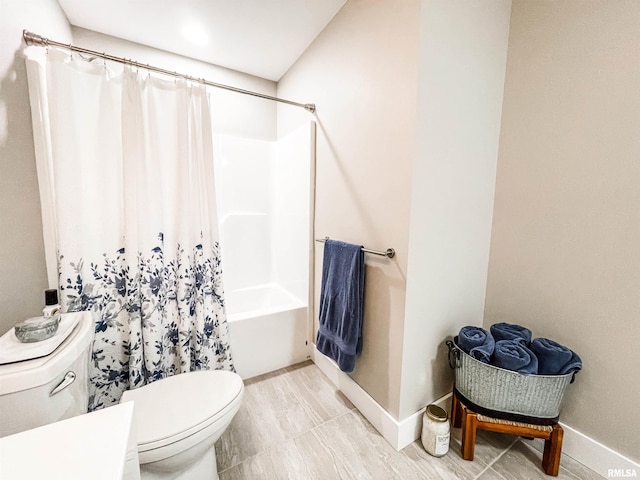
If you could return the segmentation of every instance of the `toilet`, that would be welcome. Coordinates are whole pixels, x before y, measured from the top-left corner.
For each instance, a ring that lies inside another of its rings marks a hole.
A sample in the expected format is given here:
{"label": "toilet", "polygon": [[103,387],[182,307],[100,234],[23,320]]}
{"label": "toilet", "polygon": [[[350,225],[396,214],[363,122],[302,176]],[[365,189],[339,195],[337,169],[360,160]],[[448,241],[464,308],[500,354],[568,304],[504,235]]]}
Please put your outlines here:
{"label": "toilet", "polygon": [[[48,343],[30,344],[20,344],[11,330],[2,338],[15,353],[16,362],[9,358],[3,358],[0,367],[0,410],[2,417],[0,424],[0,438],[86,413],[87,413],[88,397],[88,372],[90,347],[94,331],[94,322],[91,312],[76,312],[62,315],[57,335],[68,335],[57,345],[59,339],[51,338]],[[51,344],[52,351],[41,350]],[[29,358],[29,355],[40,355],[36,358]]]}
{"label": "toilet", "polygon": [[133,420],[142,480],[218,480],[215,452],[215,444],[234,417],[240,406],[244,389],[241,377],[233,372],[216,370],[190,372],[171,376],[132,390],[125,391],[120,402],[134,401]]}
{"label": "toilet", "polygon": [[[214,444],[227,427],[240,407],[244,386],[240,376],[229,371],[197,371],[172,376],[124,393],[120,403],[134,401],[133,422],[137,445],[128,453],[126,462],[136,465],[125,465],[125,478],[138,478],[137,462],[142,480],[178,479],[199,480],[218,480]],[[67,336],[62,339],[49,339],[50,351],[42,352],[47,343],[20,344],[11,330],[1,338],[7,341],[17,356],[15,360],[0,353],[0,438],[87,413],[88,399],[88,372],[91,345],[94,333],[94,321],[91,312],[62,313],[58,332]],[[37,352],[37,358],[31,358],[28,352]]]}

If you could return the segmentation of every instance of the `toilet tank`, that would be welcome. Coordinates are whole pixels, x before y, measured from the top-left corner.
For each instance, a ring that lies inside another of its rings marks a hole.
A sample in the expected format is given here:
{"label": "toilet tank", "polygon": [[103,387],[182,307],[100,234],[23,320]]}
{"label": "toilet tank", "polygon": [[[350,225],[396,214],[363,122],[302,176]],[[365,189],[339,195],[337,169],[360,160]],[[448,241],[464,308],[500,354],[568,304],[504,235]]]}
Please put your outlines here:
{"label": "toilet tank", "polygon": [[91,312],[64,313],[62,317],[77,316],[77,324],[67,338],[51,353],[43,357],[0,365],[0,437],[2,437],[86,413],[88,404],[88,376],[89,354],[94,332],[94,322]]}

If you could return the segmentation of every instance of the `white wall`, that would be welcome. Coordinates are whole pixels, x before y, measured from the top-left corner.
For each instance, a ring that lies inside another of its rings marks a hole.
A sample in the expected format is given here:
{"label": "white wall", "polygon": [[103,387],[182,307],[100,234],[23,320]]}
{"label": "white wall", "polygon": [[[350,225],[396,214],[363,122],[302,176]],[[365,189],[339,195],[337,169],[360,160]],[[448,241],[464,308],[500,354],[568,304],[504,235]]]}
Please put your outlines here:
{"label": "white wall", "polygon": [[[130,58],[141,63],[148,63],[154,66],[208,80],[270,95],[275,95],[276,86],[274,82],[152,48],[80,28],[72,27],[73,39],[74,43],[83,47],[121,57]],[[221,89],[210,88],[214,133],[226,133],[247,138],[271,140],[276,140],[276,106],[274,102]]]}
{"label": "white wall", "polygon": [[493,201],[511,6],[511,0],[486,0],[482,2],[463,0],[423,0],[420,21],[421,39],[417,138],[418,150],[413,169],[405,324],[403,348],[400,418],[405,418],[449,391],[453,378],[447,363],[445,338],[456,335],[462,325],[482,325],[493,206]]}
{"label": "white wall", "polygon": [[23,47],[22,32],[25,29],[66,42],[71,41],[71,29],[56,0],[0,0],[0,313],[0,336],[20,320],[41,314],[44,303],[44,290],[47,286],[39,194],[36,170],[25,63],[21,52]]}

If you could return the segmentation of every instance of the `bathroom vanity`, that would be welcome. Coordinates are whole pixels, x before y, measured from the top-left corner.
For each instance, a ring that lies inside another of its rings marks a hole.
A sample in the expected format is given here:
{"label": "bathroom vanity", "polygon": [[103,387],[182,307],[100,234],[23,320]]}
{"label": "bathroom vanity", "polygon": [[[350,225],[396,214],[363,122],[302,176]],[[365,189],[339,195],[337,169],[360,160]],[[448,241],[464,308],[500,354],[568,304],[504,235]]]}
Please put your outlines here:
{"label": "bathroom vanity", "polygon": [[15,479],[86,480],[139,480],[140,478],[135,436],[132,429],[133,402],[118,405],[0,438],[0,478]]}

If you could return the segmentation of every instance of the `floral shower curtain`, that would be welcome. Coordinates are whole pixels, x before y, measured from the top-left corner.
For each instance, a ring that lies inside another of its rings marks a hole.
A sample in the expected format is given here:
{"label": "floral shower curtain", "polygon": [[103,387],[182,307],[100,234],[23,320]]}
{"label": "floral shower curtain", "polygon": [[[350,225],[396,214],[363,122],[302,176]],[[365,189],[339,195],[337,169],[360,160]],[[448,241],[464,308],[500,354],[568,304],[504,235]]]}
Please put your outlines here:
{"label": "floral shower curtain", "polygon": [[233,369],[225,311],[216,213],[209,98],[204,85],[155,77],[127,66],[117,73],[100,61],[96,63],[62,51],[31,47],[26,55],[49,278],[60,291],[60,300],[64,311],[90,310],[94,313],[95,333],[90,370],[90,411],[118,402],[122,392],[170,375],[200,369]]}

